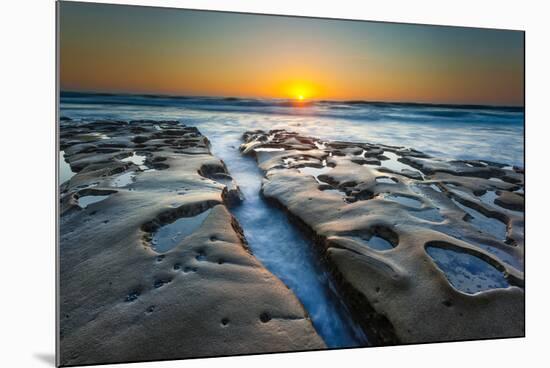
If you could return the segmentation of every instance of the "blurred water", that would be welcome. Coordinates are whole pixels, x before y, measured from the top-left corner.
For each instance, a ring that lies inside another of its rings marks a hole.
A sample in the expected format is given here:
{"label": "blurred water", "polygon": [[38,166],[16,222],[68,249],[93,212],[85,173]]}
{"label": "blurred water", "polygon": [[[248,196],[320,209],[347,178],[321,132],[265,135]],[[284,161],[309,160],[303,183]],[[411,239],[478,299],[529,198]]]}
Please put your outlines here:
{"label": "blurred water", "polygon": [[197,127],[211,140],[213,153],[224,161],[243,192],[245,199],[241,205],[232,210],[242,226],[253,253],[265,266],[293,290],[311,316],[314,326],[329,347],[346,347],[366,344],[365,338],[351,320],[316,255],[312,244],[288,219],[282,211],[266,203],[260,195],[262,174],[253,159],[241,155],[238,150],[242,134],[248,130],[286,129],[324,139],[379,143],[411,147],[441,158],[458,159],[482,159],[523,166],[523,110],[512,108],[495,109],[464,106],[460,107],[427,105],[321,101],[299,106],[290,101],[271,100],[202,98],[171,98],[155,96],[91,95],[64,93],[61,98],[61,114],[77,121],[104,119],[124,120],[141,119],[174,120]]}
{"label": "blurred water", "polygon": [[238,148],[241,142],[240,134],[230,134],[210,132],[209,136],[214,154],[225,162],[229,171],[238,184],[244,197],[242,204],[232,210],[242,227],[254,255],[295,293],[308,312],[317,331],[329,347],[342,347],[361,346],[366,344],[366,339],[353,323],[339,297],[332,286],[331,281],[315,253],[314,245],[291,223],[283,211],[267,203],[261,196],[260,192],[263,175],[253,158],[241,155]]}
{"label": "blurred water", "polygon": [[171,119],[197,126],[204,134],[214,131],[241,134],[246,130],[261,129],[290,129],[304,134],[326,139],[389,144],[410,147],[438,157],[450,159],[484,159],[523,167],[524,109],[462,106],[351,102],[337,102],[321,101],[299,106],[290,101],[281,100],[231,99],[209,98],[171,98],[155,96],[93,95],[69,93],[63,93],[61,97],[61,115],[79,119],[95,119],[99,118],[125,120],[132,119]]}

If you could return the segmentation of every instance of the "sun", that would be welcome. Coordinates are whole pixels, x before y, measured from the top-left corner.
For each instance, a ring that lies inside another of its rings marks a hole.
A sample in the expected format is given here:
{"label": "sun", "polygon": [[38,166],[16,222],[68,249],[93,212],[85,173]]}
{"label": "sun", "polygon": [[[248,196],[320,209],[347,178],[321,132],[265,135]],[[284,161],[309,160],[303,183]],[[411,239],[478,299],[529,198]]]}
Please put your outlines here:
{"label": "sun", "polygon": [[304,106],[318,95],[318,87],[314,83],[310,81],[300,80],[291,80],[286,82],[283,82],[276,88],[280,91],[278,95],[293,102],[298,106]]}

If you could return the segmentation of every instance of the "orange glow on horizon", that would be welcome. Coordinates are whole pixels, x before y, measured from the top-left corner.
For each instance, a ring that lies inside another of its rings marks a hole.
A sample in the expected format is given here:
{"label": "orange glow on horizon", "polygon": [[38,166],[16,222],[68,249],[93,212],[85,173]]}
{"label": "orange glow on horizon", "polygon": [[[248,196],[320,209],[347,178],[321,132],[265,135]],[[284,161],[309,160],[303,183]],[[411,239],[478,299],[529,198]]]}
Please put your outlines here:
{"label": "orange glow on horizon", "polygon": [[318,98],[323,95],[322,88],[312,82],[308,81],[301,80],[297,81],[293,80],[288,82],[277,85],[271,88],[273,95],[294,100],[298,102],[304,102],[310,99]]}
{"label": "orange glow on horizon", "polygon": [[523,105],[524,87],[523,33],[515,31],[422,26],[418,25],[343,21],[246,14],[210,12],[63,2],[61,6],[60,27],[60,89],[67,91],[256,98],[273,98],[290,100],[295,105],[304,106],[314,100],[358,100],[400,102],[489,104],[500,105]]}

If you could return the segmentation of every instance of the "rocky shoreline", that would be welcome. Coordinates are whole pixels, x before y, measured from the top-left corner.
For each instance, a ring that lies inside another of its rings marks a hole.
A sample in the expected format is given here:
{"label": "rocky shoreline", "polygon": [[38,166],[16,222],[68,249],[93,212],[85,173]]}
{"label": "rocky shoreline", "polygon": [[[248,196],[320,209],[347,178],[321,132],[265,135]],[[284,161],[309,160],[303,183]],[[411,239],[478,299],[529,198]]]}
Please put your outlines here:
{"label": "rocky shoreline", "polygon": [[[60,364],[73,365],[323,349],[327,347],[297,296],[252,254],[240,224],[229,210],[244,198],[222,160],[211,154],[210,141],[195,128],[173,121],[112,121],[74,122],[64,117],[60,123],[60,147],[65,162],[73,173],[59,188],[59,278]],[[317,255],[329,271],[344,303],[371,346],[524,336],[524,170],[488,161],[444,161],[413,149],[376,144],[322,140],[283,130],[245,132],[240,149],[243,155],[253,155],[264,175],[261,192],[265,200],[281,208],[314,242]]]}
{"label": "rocky shoreline", "polygon": [[76,174],[60,185],[59,306],[61,365],[125,362],[284,351],[322,349],[326,346],[313,327],[307,313],[293,293],[249,252],[242,230],[226,207],[239,199],[238,189],[222,162],[211,154],[208,140],[195,128],[170,121],[101,121],[75,124],[65,119],[61,123],[60,146],[70,167]]}
{"label": "rocky shoreline", "polygon": [[285,209],[293,220],[314,237],[355,318],[366,332],[372,345],[380,345],[524,336],[524,283],[523,264],[524,242],[524,182],[522,169],[485,161],[450,161],[438,160],[413,149],[365,143],[323,141],[283,130],[269,131],[252,131],[244,134],[241,152],[255,156],[259,166],[265,173],[262,191],[265,198]]}

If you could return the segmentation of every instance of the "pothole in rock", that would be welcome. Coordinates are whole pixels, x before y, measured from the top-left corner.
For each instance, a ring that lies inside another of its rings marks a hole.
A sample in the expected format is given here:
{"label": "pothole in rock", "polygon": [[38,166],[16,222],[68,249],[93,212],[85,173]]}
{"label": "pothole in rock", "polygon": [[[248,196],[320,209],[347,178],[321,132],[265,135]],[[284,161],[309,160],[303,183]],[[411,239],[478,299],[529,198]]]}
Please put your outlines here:
{"label": "pothole in rock", "polygon": [[474,294],[483,291],[499,288],[506,288],[510,285],[501,271],[481,258],[464,251],[460,251],[458,247],[453,246],[453,250],[444,246],[427,244],[426,249],[427,253],[431,257],[453,287],[460,291],[470,294]]}
{"label": "pothole in rock", "polygon": [[445,219],[437,208],[429,208],[424,210],[411,212],[412,215],[421,219],[426,220],[432,222],[440,222],[445,220]]}
{"label": "pothole in rock", "polygon": [[216,173],[209,175],[209,177],[208,178],[213,180],[228,187],[232,187],[234,184],[233,178],[229,175],[224,173]]}
{"label": "pothole in rock", "polygon": [[397,173],[401,173],[404,170],[406,170],[418,173],[423,178],[423,174],[418,170],[409,165],[403,163],[397,160],[401,157],[390,151],[384,151],[383,154],[386,157],[390,159],[381,161],[381,165]]}
{"label": "pothole in rock", "polygon": [[397,194],[382,194],[380,197],[386,200],[390,200],[391,201],[396,202],[405,206],[418,209],[422,207],[422,201],[408,196]]}
{"label": "pothole in rock", "polygon": [[131,162],[137,166],[138,166],[140,170],[145,170],[150,169],[145,165],[144,164],[147,158],[146,155],[140,154],[136,152],[132,152],[132,155],[121,160],[121,161],[126,162]]}
{"label": "pothole in rock", "polygon": [[91,182],[93,183],[83,184],[79,185],[74,187],[75,190],[81,190],[95,187],[99,185],[99,182]]}
{"label": "pothole in rock", "polygon": [[83,196],[78,198],[78,204],[81,208],[86,209],[89,205],[100,202],[108,198],[110,196],[108,195],[85,195]]}
{"label": "pothole in rock", "polygon": [[362,243],[366,243],[368,247],[375,250],[382,251],[389,250],[394,248],[398,245],[399,239],[397,234],[393,231],[383,226],[376,226],[366,231],[356,232],[351,233],[348,237],[356,240]]}
{"label": "pothole in rock", "polygon": [[172,222],[162,226],[152,233],[151,240],[150,240],[152,248],[157,252],[162,253],[169,251],[181,242],[185,238],[190,235],[201,226],[209,214],[211,210],[209,209],[195,216],[187,217],[182,217]]}
{"label": "pothole in rock", "polygon": [[59,184],[62,184],[66,182],[72,178],[76,173],[72,171],[72,170],[68,162],[66,161],[65,160],[64,155],[65,157],[65,152],[60,150],[59,155]]}
{"label": "pothole in rock", "polygon": [[386,250],[393,249],[393,245],[390,242],[383,238],[379,236],[373,235],[367,242],[368,246],[376,250]]}
{"label": "pothole in rock", "polygon": [[306,175],[311,176],[313,176],[317,182],[321,183],[321,182],[318,178],[318,176],[326,173],[332,170],[332,167],[328,166],[318,167],[320,168],[314,167],[307,166],[299,168],[298,167],[299,172]]}
{"label": "pothole in rock", "polygon": [[399,181],[397,179],[390,177],[378,177],[375,179],[377,183],[391,184],[395,184]]}
{"label": "pothole in rock", "polygon": [[496,256],[500,260],[505,263],[522,272],[523,272],[523,266],[520,260],[508,253],[494,246],[481,244],[480,246],[488,252]]}
{"label": "pothole in rock", "polygon": [[488,234],[494,237],[499,240],[505,240],[507,236],[507,225],[497,219],[486,216],[480,212],[472,208],[461,203],[454,198],[451,198],[452,202],[470,216],[465,220],[478,229],[480,232]]}
{"label": "pothole in rock", "polygon": [[275,152],[284,151],[285,149],[281,147],[280,148],[272,147],[262,147],[258,148],[255,148],[254,151],[259,152]]}
{"label": "pothole in rock", "polygon": [[525,214],[521,211],[518,211],[501,207],[498,203],[494,201],[500,196],[495,192],[497,191],[486,191],[483,195],[479,196],[479,198],[482,202],[487,204],[491,206],[492,207],[497,207],[500,211],[522,217]]}
{"label": "pothole in rock", "polygon": [[465,240],[495,256],[498,260],[518,270],[523,272],[523,264],[521,259],[501,248],[503,245],[495,241],[495,244],[491,244],[491,242],[487,241],[481,241],[478,239],[473,239],[469,237],[465,237],[463,232],[459,229],[451,225],[450,226],[446,226],[439,229],[442,232],[450,236],[459,240]]}
{"label": "pothole in rock", "polygon": [[479,196],[482,202],[486,203],[492,206],[493,205],[495,205],[495,199],[498,198],[498,193],[497,195],[496,191],[486,191],[483,195]]}
{"label": "pothole in rock", "polygon": [[83,133],[85,134],[80,134],[75,136],[74,138],[79,140],[83,142],[91,142],[101,140],[110,139],[110,137],[103,133]]}
{"label": "pothole in rock", "polygon": [[513,192],[516,192],[514,193],[525,194],[524,187],[521,187]]}
{"label": "pothole in rock", "polygon": [[116,177],[111,181],[110,185],[116,187],[125,187],[129,185],[135,181],[135,177],[136,175],[134,171],[131,171],[120,175]]}
{"label": "pothole in rock", "polygon": [[337,195],[342,197],[346,197],[347,195],[345,191],[342,191],[338,189],[323,189],[322,191],[325,193],[329,193]]}

